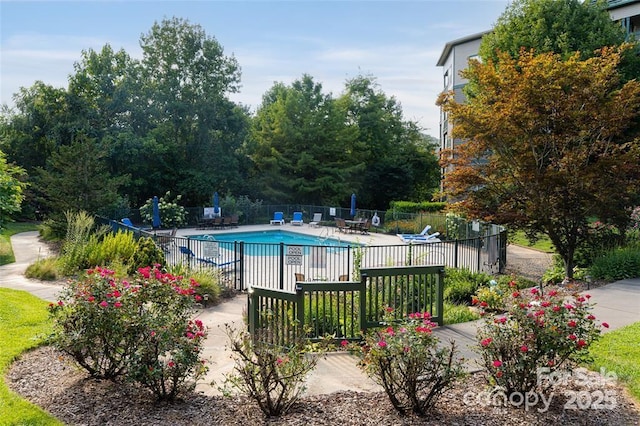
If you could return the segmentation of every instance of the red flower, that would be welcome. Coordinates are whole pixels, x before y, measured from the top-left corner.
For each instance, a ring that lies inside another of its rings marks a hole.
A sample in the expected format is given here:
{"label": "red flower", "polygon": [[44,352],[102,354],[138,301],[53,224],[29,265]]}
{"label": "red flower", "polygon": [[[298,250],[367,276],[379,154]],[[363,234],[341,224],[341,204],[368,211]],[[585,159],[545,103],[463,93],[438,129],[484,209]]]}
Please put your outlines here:
{"label": "red flower", "polygon": [[516,291],[512,293],[512,297],[515,298],[519,297],[520,295],[520,293]]}
{"label": "red flower", "polygon": [[485,347],[491,344],[492,340],[491,338],[486,338],[481,341],[481,346]]}
{"label": "red flower", "polygon": [[591,314],[589,315],[588,315],[587,319],[591,320],[595,320],[597,318],[593,315]]}
{"label": "red flower", "polygon": [[114,303],[114,307],[118,308],[122,307],[122,303],[118,301]]}
{"label": "red flower", "polygon": [[108,302],[107,302],[103,300],[100,304],[100,306],[104,307],[104,308],[108,307]]}
{"label": "red flower", "polygon": [[502,362],[499,360],[494,360],[493,362],[493,366],[497,368],[500,368],[498,367],[502,366]]}
{"label": "red flower", "polygon": [[575,322],[577,321],[571,320],[568,322],[568,326],[571,327],[576,327],[577,323]]}
{"label": "red flower", "polygon": [[480,302],[480,306],[483,307],[487,307],[488,305],[489,304],[485,301],[481,301],[483,302]]}
{"label": "red flower", "polygon": [[510,281],[508,285],[511,287],[515,287],[516,286],[516,282],[512,280],[513,281]]}
{"label": "red flower", "polygon": [[606,328],[609,328],[609,324],[605,322],[602,322],[602,326]]}
{"label": "red flower", "polygon": [[344,347],[348,346],[349,342],[346,340],[342,340],[341,342],[341,346]]}
{"label": "red flower", "polygon": [[526,352],[528,351],[528,347],[526,345],[522,345],[520,348],[521,352]]}
{"label": "red flower", "polygon": [[539,290],[536,288],[532,288],[531,290],[531,294],[535,295],[539,293]]}
{"label": "red flower", "polygon": [[591,295],[589,294],[585,294],[585,296],[583,296],[587,299],[590,299],[591,297]]}
{"label": "red flower", "polygon": [[552,308],[554,312],[557,312],[561,310],[561,307],[556,305],[557,306],[553,306],[553,308]]}
{"label": "red flower", "polygon": [[58,305],[62,307],[63,305],[64,307],[64,302],[60,300],[58,301]]}
{"label": "red flower", "polygon": [[587,345],[587,344],[583,339],[579,339],[576,344],[577,344],[578,348],[581,348]]}
{"label": "red flower", "polygon": [[551,297],[553,297],[557,295],[557,291],[555,290],[550,290],[548,294]]}
{"label": "red flower", "polygon": [[567,337],[571,340],[576,340],[577,338],[578,337],[574,334],[571,334]]}
{"label": "red flower", "polygon": [[173,361],[169,361],[168,366],[168,367],[173,368],[175,366],[175,362]]}
{"label": "red flower", "polygon": [[382,348],[386,347],[387,345],[387,343],[383,340],[382,340],[378,342],[378,346]]}
{"label": "red flower", "polygon": [[496,377],[501,378],[503,376],[503,372],[502,371],[498,371],[496,374]]}

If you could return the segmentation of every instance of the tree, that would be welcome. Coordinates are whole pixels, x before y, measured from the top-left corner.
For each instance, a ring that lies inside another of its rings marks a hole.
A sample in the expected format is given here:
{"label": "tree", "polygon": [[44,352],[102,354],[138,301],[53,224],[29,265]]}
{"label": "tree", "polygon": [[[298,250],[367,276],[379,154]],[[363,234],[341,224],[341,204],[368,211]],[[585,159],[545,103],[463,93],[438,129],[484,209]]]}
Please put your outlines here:
{"label": "tree", "polygon": [[513,59],[518,56],[522,48],[526,50],[534,49],[539,53],[556,53],[567,59],[576,52],[581,52],[581,58],[585,59],[594,55],[594,52],[604,46],[621,45],[625,40],[625,32],[620,25],[612,21],[602,2],[597,2],[574,0],[514,0],[497,21],[491,32],[483,37],[479,52],[484,61],[491,59],[495,63],[499,57],[499,52],[508,52]]}
{"label": "tree", "polygon": [[[527,51],[533,49],[538,53],[559,53],[565,60],[576,52],[580,52],[581,59],[586,59],[595,55],[600,48],[607,46],[618,46],[625,42],[626,35],[622,26],[612,20],[606,9],[607,1],[557,0],[514,0],[498,19],[491,33],[484,35],[479,51],[480,57],[485,61],[498,62],[500,52],[507,52],[513,59],[518,56],[523,48]],[[638,77],[640,71],[640,57],[632,50],[628,50],[624,55],[622,66],[625,80]]]}
{"label": "tree", "polygon": [[81,133],[74,137],[70,145],[63,146],[48,159],[48,169],[40,169],[40,175],[37,182],[43,197],[43,203],[57,213],[83,210],[93,214],[109,211],[119,203],[118,189],[127,177],[112,177],[106,167],[104,150],[92,139]]}
{"label": "tree", "polygon": [[444,185],[445,193],[455,201],[454,206],[472,216],[523,229],[530,234],[543,233],[548,235],[565,264],[566,276],[572,277],[575,249],[587,239],[588,219],[594,217],[623,229],[629,217],[626,209],[638,202],[638,188],[640,184],[640,140],[632,131],[633,122],[640,114],[640,83],[633,80],[622,84],[618,66],[629,45],[618,48],[606,48],[597,56],[582,61],[578,52],[564,61],[562,56],[549,53],[536,55],[532,52],[523,50],[516,60],[506,53],[499,55],[498,63],[473,61],[463,75],[475,83],[475,94],[464,104],[455,103],[452,93],[442,95],[438,102],[455,122],[454,136],[466,139],[465,143],[456,148],[456,152],[443,152],[441,159],[443,167],[453,165],[454,169],[446,175]]}
{"label": "tree", "polygon": [[391,200],[407,200],[420,201],[429,199],[438,186],[440,171],[434,151],[434,145],[425,142],[425,137],[415,123],[404,120],[401,106],[394,97],[386,97],[372,76],[359,76],[347,81],[344,93],[339,101],[347,111],[347,125],[352,128],[357,138],[352,155],[352,161],[365,163],[365,170],[358,177],[356,188],[360,188],[358,195],[359,203],[373,209],[387,209]]}
{"label": "tree", "polygon": [[353,133],[345,125],[345,113],[330,96],[322,93],[322,85],[314,82],[311,76],[305,75],[290,86],[278,82],[264,95],[262,104],[256,114],[251,131],[250,145],[246,148],[250,154],[263,196],[270,201],[307,203],[333,205],[345,201],[354,190],[354,183],[358,183],[357,176],[365,167],[355,152]]}
{"label": "tree", "polygon": [[5,155],[0,149],[0,230],[13,214],[19,212],[24,198],[23,191],[26,185],[21,179],[25,171],[18,166],[7,164]]}

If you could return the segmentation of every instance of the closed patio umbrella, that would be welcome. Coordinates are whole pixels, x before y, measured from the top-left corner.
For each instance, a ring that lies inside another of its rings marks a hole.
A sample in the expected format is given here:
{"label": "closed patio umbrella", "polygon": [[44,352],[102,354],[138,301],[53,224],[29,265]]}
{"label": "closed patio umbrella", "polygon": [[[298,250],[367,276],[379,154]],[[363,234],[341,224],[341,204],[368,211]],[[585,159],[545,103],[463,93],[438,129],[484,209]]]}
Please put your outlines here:
{"label": "closed patio umbrella", "polygon": [[214,216],[218,216],[220,215],[219,202],[219,195],[217,191],[215,192],[214,193],[213,198]]}
{"label": "closed patio umbrella", "polygon": [[354,192],[351,196],[351,202],[350,215],[353,217],[355,217],[356,213],[356,196]]}
{"label": "closed patio umbrella", "polygon": [[154,196],[153,199],[152,222],[152,226],[154,229],[160,227],[161,223],[159,209],[159,201],[157,196]]}

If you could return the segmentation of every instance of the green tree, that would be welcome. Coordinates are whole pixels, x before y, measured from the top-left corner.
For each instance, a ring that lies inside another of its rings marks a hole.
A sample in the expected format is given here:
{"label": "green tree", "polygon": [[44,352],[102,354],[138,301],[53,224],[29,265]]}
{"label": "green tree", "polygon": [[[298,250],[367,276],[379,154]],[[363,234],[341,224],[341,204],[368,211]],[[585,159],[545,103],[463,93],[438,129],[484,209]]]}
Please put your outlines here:
{"label": "green tree", "polygon": [[[607,2],[603,0],[593,1],[571,0],[514,0],[497,21],[491,33],[484,36],[479,50],[480,57],[485,61],[491,60],[496,64],[499,58],[499,52],[508,52],[512,58],[516,58],[522,50],[534,49],[538,53],[558,53],[565,59],[570,57],[576,52],[580,52],[580,57],[584,59],[594,56],[597,50],[606,46],[617,46],[625,42],[626,35],[624,30],[618,23],[613,22],[606,8]],[[640,58],[632,49],[625,53],[622,63],[624,81],[636,77],[640,72]]]}
{"label": "green tree", "polygon": [[25,170],[17,166],[8,164],[4,154],[0,149],[0,230],[9,219],[12,215],[20,211],[21,205],[24,198],[23,192],[26,185],[22,180]]}
{"label": "green tree", "polygon": [[345,112],[330,96],[322,92],[322,85],[314,82],[311,76],[305,75],[288,87],[278,82],[266,93],[253,121],[250,140],[247,150],[254,165],[254,179],[260,186],[263,196],[267,201],[308,203],[329,205],[344,202],[354,190],[353,185],[358,183],[357,175],[364,170],[364,165],[355,154],[353,131],[345,126]]}
{"label": "green tree", "polygon": [[41,190],[43,204],[50,207],[53,212],[79,211],[83,210],[93,214],[107,211],[119,204],[118,188],[127,177],[112,177],[107,170],[105,160],[105,152],[94,139],[89,138],[80,132],[73,139],[70,145],[61,146],[58,151],[54,152],[49,159],[47,169],[40,169],[40,175],[37,181]]}
{"label": "green tree", "polygon": [[175,187],[177,181],[186,203],[195,204],[205,202],[214,190],[239,184],[242,180],[237,171],[238,158],[236,153],[243,141],[246,130],[246,110],[239,108],[227,99],[228,94],[236,92],[240,81],[240,68],[235,58],[224,54],[223,48],[215,38],[208,36],[199,25],[193,25],[184,19],[172,18],[154,24],[149,32],[141,37],[143,90],[148,98],[148,113],[156,126],[151,134],[156,143],[167,150],[152,159],[154,166],[161,174],[156,181],[156,192],[164,192]]}
{"label": "green tree", "polygon": [[430,144],[415,123],[404,119],[401,105],[392,97],[387,97],[380,89],[374,78],[367,76],[359,76],[347,81],[344,93],[339,101],[347,111],[347,125],[356,137],[351,159],[354,162],[361,162],[365,164],[365,171],[359,175],[354,183],[354,190],[358,191],[359,203],[367,208],[386,209],[390,201],[399,199],[417,201],[429,199],[438,186],[439,176],[439,168],[434,151],[434,145]]}
{"label": "green tree", "polygon": [[624,229],[629,218],[628,209],[640,201],[637,189],[640,184],[640,139],[632,132],[633,122],[640,114],[640,83],[634,80],[622,84],[618,66],[629,44],[619,48],[604,49],[600,55],[582,61],[578,53],[568,58],[551,53],[536,55],[532,52],[523,52],[516,60],[506,53],[501,54],[497,68],[491,60],[485,63],[474,61],[463,75],[475,83],[475,95],[464,104],[455,103],[452,93],[442,95],[439,102],[455,123],[454,136],[468,140],[453,153],[443,152],[442,166],[455,168],[445,176],[444,189],[456,207],[470,215],[525,230],[530,234],[542,233],[548,235],[564,262],[566,275],[572,278],[575,251],[588,237],[588,219],[594,217]]}

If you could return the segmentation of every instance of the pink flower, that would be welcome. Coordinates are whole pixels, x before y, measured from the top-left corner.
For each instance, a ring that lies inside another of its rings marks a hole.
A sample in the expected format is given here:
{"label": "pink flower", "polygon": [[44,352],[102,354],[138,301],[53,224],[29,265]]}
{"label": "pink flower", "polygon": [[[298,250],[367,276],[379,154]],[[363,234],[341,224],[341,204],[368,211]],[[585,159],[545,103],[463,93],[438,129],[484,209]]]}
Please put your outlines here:
{"label": "pink flower", "polygon": [[486,338],[481,341],[481,346],[486,347],[491,344],[492,340],[491,338]]}
{"label": "pink flower", "polygon": [[520,293],[516,291],[512,293],[512,297],[515,298],[519,297],[520,295]]}
{"label": "pink flower", "polygon": [[500,368],[498,367],[502,366],[502,362],[499,360],[494,360],[493,362],[493,366],[497,368]]}
{"label": "pink flower", "polygon": [[556,305],[557,306],[553,306],[552,310],[555,312],[557,312],[561,310],[561,307]]}
{"label": "pink flower", "polygon": [[95,301],[95,297],[93,296],[89,296],[87,300],[89,301],[87,302],[93,302]]}
{"label": "pink flower", "polygon": [[391,307],[387,307],[386,310],[386,312],[390,313],[393,312],[393,308]]}
{"label": "pink flower", "polygon": [[108,302],[107,302],[103,300],[100,304],[100,306],[105,308],[108,307]]}
{"label": "pink flower", "polygon": [[567,337],[571,340],[576,340],[577,338],[578,337],[574,334],[571,334]]}
{"label": "pink flower", "polygon": [[597,318],[593,315],[591,314],[587,316],[587,319],[591,320],[595,320]]}
{"label": "pink flower", "polygon": [[577,321],[571,320],[567,323],[569,327],[576,327],[577,323],[575,322]]}
{"label": "pink flower", "polygon": [[512,280],[513,281],[511,281],[507,284],[511,287],[515,287],[516,286],[516,282]]}
{"label": "pink flower", "polygon": [[118,301],[114,303],[114,307],[118,308],[122,307],[122,303]]}
{"label": "pink flower", "polygon": [[341,346],[344,347],[348,346],[349,342],[346,340],[342,340],[341,342]]}
{"label": "pink flower", "polygon": [[565,304],[564,306],[567,310],[571,310],[575,307],[573,305],[569,304]]}
{"label": "pink flower", "polygon": [[387,343],[383,340],[382,340],[378,342],[378,346],[382,348],[386,347],[387,345]]}
{"label": "pink flower", "polygon": [[556,290],[550,290],[548,294],[551,297],[553,297],[557,295],[558,294]]}
{"label": "pink flower", "polygon": [[389,336],[394,336],[395,332],[393,328],[394,327],[389,326],[386,330],[387,334],[391,335]]}
{"label": "pink flower", "polygon": [[63,305],[64,307],[64,302],[60,300],[57,302],[58,305],[62,307]]}
{"label": "pink flower", "polygon": [[520,348],[521,352],[526,352],[528,351],[528,347],[526,345],[522,345]]}
{"label": "pink flower", "polygon": [[602,326],[606,328],[609,328],[609,324],[605,322],[602,322]]}
{"label": "pink flower", "polygon": [[531,294],[535,295],[539,293],[539,290],[536,288],[532,288],[530,292],[531,292]]}
{"label": "pink flower", "polygon": [[276,361],[278,365],[282,364],[284,362],[283,359],[279,358],[276,360]]}

